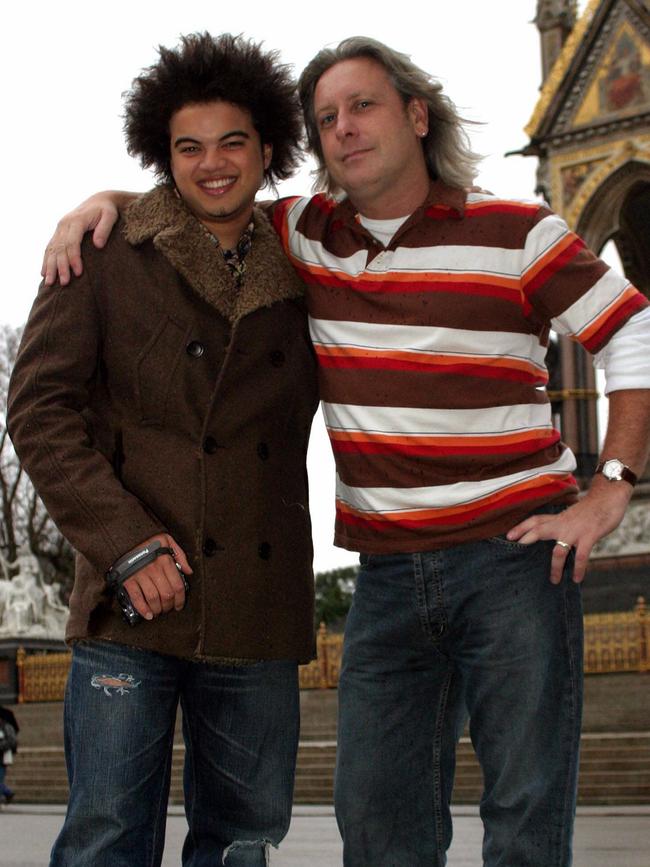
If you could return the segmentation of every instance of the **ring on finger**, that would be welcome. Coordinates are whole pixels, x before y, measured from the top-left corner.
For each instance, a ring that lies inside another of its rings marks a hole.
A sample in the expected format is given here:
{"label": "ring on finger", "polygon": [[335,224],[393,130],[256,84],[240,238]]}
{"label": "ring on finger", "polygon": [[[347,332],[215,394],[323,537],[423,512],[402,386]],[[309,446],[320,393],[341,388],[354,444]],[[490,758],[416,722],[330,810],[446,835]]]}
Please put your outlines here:
{"label": "ring on finger", "polygon": [[566,550],[570,550],[573,546],[568,543],[563,541],[558,539],[555,544],[560,546]]}

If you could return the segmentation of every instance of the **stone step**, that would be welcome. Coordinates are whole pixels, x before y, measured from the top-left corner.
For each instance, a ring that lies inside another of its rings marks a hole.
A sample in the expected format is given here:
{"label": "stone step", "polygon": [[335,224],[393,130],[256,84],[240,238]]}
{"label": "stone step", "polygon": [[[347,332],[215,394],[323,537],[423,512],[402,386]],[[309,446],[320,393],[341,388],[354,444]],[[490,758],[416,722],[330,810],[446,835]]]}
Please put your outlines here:
{"label": "stone step", "polygon": [[607,785],[597,784],[598,785],[586,784],[580,786],[580,796],[583,800],[588,798],[597,797],[604,797],[613,798],[619,795],[633,796],[641,798],[646,804],[650,799],[650,783],[647,783],[647,776],[645,782],[630,782],[608,783]]}
{"label": "stone step", "polygon": [[645,763],[650,762],[650,751],[643,747],[636,749],[630,747],[622,749],[609,747],[597,750],[591,750],[581,749],[580,754],[581,760],[592,763],[597,762],[605,762],[609,759],[614,758],[618,761],[636,762],[641,761]]}
{"label": "stone step", "polygon": [[645,784],[650,785],[650,765],[643,765],[639,767],[628,768],[624,770],[600,770],[585,766],[580,766],[580,778],[583,783],[593,785],[602,783],[604,784],[615,783],[619,781],[635,781],[639,784]]}
{"label": "stone step", "polygon": [[[597,741],[591,740],[583,751],[579,803],[584,804],[641,804],[650,801],[649,785],[650,771],[646,748],[630,746],[649,739],[644,734],[637,737],[615,738],[599,737]],[[333,792],[335,744],[317,745],[304,742],[300,745],[294,798],[295,802],[301,804],[331,803]],[[482,778],[479,765],[468,741],[459,744],[459,757],[457,765],[457,780],[453,799],[456,804],[479,802],[482,791]],[[179,804],[182,800],[181,786],[173,791],[174,801]]]}
{"label": "stone step", "polygon": [[[580,803],[605,805],[650,803],[647,787],[650,780],[650,731],[647,695],[648,675],[616,675],[588,679],[586,701],[586,731],[581,740]],[[19,705],[14,710],[21,725],[20,742],[21,748],[8,780],[16,788],[18,801],[38,803],[64,803],[68,797],[63,749],[62,703]],[[295,800],[298,804],[331,804],[335,757],[337,690],[312,690],[301,693],[301,742],[298,755]],[[482,790],[481,773],[469,739],[465,736],[458,746],[455,803],[477,804]],[[183,751],[180,724],[177,720],[170,800],[175,804],[182,804],[182,773]],[[603,720],[612,722],[613,733],[595,730],[603,727]],[[613,712],[620,706],[626,713]]]}
{"label": "stone step", "polygon": [[[650,775],[647,768],[630,770],[625,773],[594,771],[584,767],[580,774],[579,804],[631,804],[648,803],[650,799]],[[17,761],[12,772],[12,783],[18,791],[17,801],[25,803],[57,803],[66,802],[68,790],[65,780],[65,765],[62,754],[58,756],[47,756],[49,766],[46,770],[42,761],[24,769],[25,773],[18,773],[20,766]],[[299,763],[295,789],[295,803],[300,804],[332,803],[334,765],[307,767]],[[480,772],[470,775],[458,773],[453,799],[456,804],[479,802],[482,787]],[[175,804],[182,804],[182,767],[183,751],[175,749],[170,800]]]}
{"label": "stone step", "polygon": [[617,753],[606,758],[600,758],[594,759],[581,757],[581,767],[588,767],[593,771],[597,770],[610,771],[645,768],[646,772],[650,772],[650,757],[639,757],[638,759],[633,755],[626,758],[621,758]]}
{"label": "stone step", "polygon": [[624,752],[627,750],[644,751],[650,755],[650,739],[640,733],[637,737],[625,738],[607,738],[603,736],[596,738],[583,736],[581,742],[581,751],[588,754],[601,752],[609,750],[614,744],[617,751]]}
{"label": "stone step", "polygon": [[[631,728],[646,731],[646,745],[650,748],[650,736],[647,732],[650,727],[650,705],[647,674],[617,674],[613,675],[595,675],[586,679],[585,708],[585,724],[584,729],[587,734],[583,741],[583,750],[599,744],[599,733],[593,730],[607,727],[609,731],[622,731],[621,743],[630,742],[630,737],[627,733]],[[63,744],[63,706],[61,702],[48,702],[16,705],[12,707],[21,725],[20,737],[22,746],[34,746],[46,744],[59,745]],[[301,741],[336,740],[337,690],[302,690],[301,695]],[[177,742],[181,741],[180,724],[176,725]]]}
{"label": "stone step", "polygon": [[332,740],[336,740],[337,734],[336,727],[328,727],[325,728],[313,729],[306,731],[301,729],[300,735],[301,741],[306,742]]}
{"label": "stone step", "polygon": [[[581,744],[587,749],[593,746],[600,746],[615,743],[620,747],[629,746],[650,746],[650,731],[642,730],[640,731],[631,731],[624,733],[619,732],[609,733],[603,733],[583,732],[581,738]],[[645,688],[650,688],[649,682]]]}
{"label": "stone step", "polygon": [[298,760],[306,763],[319,762],[321,761],[330,762],[334,760],[336,756],[336,752],[335,748],[324,750],[320,748],[310,748],[307,746],[303,746],[298,752]]}
{"label": "stone step", "polygon": [[[581,764],[590,770],[611,771],[648,768],[650,764],[650,752],[644,748],[635,749],[631,748],[620,749],[611,744],[608,748],[597,751],[581,748]],[[22,747],[17,758],[24,769],[31,766],[44,771],[52,765],[58,767],[63,761],[63,751],[56,747],[36,747],[28,748]],[[298,753],[299,764],[306,766],[328,765],[336,759],[336,744],[329,743],[325,745],[318,743],[312,744],[307,742],[301,744]],[[469,772],[479,768],[474,752],[466,751],[458,756],[457,771]],[[183,752],[182,746],[176,746],[175,750]]]}

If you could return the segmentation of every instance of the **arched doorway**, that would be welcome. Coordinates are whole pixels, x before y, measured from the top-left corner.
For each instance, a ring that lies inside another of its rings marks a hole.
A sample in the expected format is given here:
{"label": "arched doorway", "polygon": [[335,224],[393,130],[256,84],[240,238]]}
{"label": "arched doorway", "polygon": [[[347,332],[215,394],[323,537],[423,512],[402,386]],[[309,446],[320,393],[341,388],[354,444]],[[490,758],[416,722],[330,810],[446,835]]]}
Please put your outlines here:
{"label": "arched doorway", "polygon": [[[584,206],[577,225],[577,231],[594,251],[603,257],[612,266],[622,270],[633,284],[650,297],[650,165],[635,159],[625,163],[600,184]],[[603,429],[607,414],[602,405],[607,400],[603,396],[603,377],[596,375],[594,384],[600,396],[596,412],[599,439],[602,444]],[[587,439],[584,430],[593,424],[593,414],[591,418],[576,419],[583,436],[578,435],[578,441]],[[591,371],[584,371],[586,378],[582,386],[590,388]],[[611,250],[612,244],[616,248],[613,256]]]}
{"label": "arched doorway", "polygon": [[636,160],[631,160],[623,165],[605,180],[592,195],[583,209],[577,224],[577,231],[595,252],[600,253],[610,239],[615,243],[626,276],[642,291],[650,297],[650,164]]}

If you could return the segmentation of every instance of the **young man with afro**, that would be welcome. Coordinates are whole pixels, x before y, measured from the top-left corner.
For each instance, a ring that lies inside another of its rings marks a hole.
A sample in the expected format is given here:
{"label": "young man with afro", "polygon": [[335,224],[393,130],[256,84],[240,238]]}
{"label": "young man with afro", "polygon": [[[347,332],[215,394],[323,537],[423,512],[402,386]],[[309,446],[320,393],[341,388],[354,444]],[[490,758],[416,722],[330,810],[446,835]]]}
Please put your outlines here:
{"label": "young man with afro", "polygon": [[186,866],[257,867],[268,863],[268,847],[284,838],[290,821],[299,721],[298,664],[314,657],[312,552],[305,464],[308,436],[317,401],[314,354],[308,336],[302,284],[282,252],[277,236],[253,201],[259,187],[291,175],[299,156],[300,112],[293,80],[274,55],[239,37],[186,36],[175,49],[160,48],[159,60],[135,79],[125,99],[125,133],[129,153],[156,171],[159,185],[132,205],[103,251],[84,243],[85,272],[68,287],[42,285],[26,327],[10,387],[9,428],[18,454],[53,518],[78,552],[67,636],[73,655],[65,702],[65,730],[70,796],[66,820],[52,851],[51,867],[148,867],[161,864],[177,705],[182,704],[185,749],[184,792],[189,829],[182,855]]}

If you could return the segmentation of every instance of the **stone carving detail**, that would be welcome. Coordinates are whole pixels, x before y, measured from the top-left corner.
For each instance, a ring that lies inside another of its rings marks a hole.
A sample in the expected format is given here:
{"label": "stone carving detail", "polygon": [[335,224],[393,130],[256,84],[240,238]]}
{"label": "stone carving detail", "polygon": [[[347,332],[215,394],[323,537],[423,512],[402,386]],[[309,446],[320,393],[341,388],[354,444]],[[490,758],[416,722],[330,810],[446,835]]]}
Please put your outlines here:
{"label": "stone carving detail", "polygon": [[[0,578],[0,637],[27,637],[63,639],[69,610],[60,600],[61,585],[57,582],[48,585],[44,580],[40,564],[27,543],[19,548],[15,563],[8,563],[0,554],[0,563],[3,574]],[[18,573],[11,579],[8,571],[13,568],[18,568]]]}
{"label": "stone carving detail", "polygon": [[[566,139],[573,141],[585,140],[595,134],[604,135],[607,131],[598,123],[598,131],[586,127],[575,132],[572,128],[574,115],[585,93],[600,68],[604,53],[611,42],[612,34],[623,22],[627,22],[646,42],[650,42],[650,30],[644,20],[625,2],[613,6],[608,16],[601,26],[597,36],[575,77],[569,92],[565,94],[563,103],[551,130],[547,130],[545,136],[554,147]],[[544,83],[540,97],[525,131],[531,137],[538,135],[544,119],[583,43],[588,35],[590,26],[600,6],[600,0],[590,0],[588,7],[581,15],[564,44],[561,54]],[[645,121],[643,117],[636,116],[613,122],[614,129],[619,124],[626,126],[634,125],[643,128]]]}
{"label": "stone carving detail", "polygon": [[566,73],[571,60],[586,34],[593,18],[600,0],[590,0],[588,7],[582,14],[563,45],[561,53],[549,74],[545,79],[540,97],[525,131],[529,136],[533,137],[538,133],[538,129]]}
{"label": "stone carving detail", "polygon": [[537,13],[534,22],[541,31],[560,25],[565,26],[569,32],[575,23],[577,15],[577,4],[576,0],[538,0]]}
{"label": "stone carving detail", "polygon": [[562,187],[562,206],[565,210],[573,200],[580,189],[602,160],[590,160],[562,167],[560,171]]}
{"label": "stone carving detail", "polygon": [[650,553],[650,501],[642,500],[637,502],[632,501],[620,526],[613,532],[595,545],[591,555],[592,558],[645,554]]}
{"label": "stone carving detail", "polygon": [[603,25],[599,35],[594,44],[591,51],[577,75],[571,91],[567,94],[561,111],[554,126],[554,133],[564,132],[572,126],[573,116],[595,75],[599,69],[602,58],[611,39],[612,32],[619,22],[621,14],[620,10],[614,9],[613,13]]}
{"label": "stone carving detail", "polygon": [[631,34],[623,31],[617,41],[609,67],[599,82],[599,95],[601,112],[617,112],[633,106],[647,106],[650,102],[650,65],[644,63],[639,46],[635,42]]}
{"label": "stone carving detail", "polygon": [[[650,134],[629,137],[623,141],[613,141],[586,148],[582,148],[556,155],[547,160],[551,179],[550,197],[553,206],[574,230],[580,229],[587,242],[598,250],[604,242],[599,234],[598,241],[584,234],[584,211],[593,196],[615,175],[620,181],[629,174],[639,178],[639,164],[650,165]],[[565,183],[565,169],[583,163],[590,163],[594,169],[586,175],[574,191],[569,203]],[[605,220],[614,220],[613,213],[608,211],[606,205],[598,204]],[[614,222],[606,233],[609,238],[618,227]]]}
{"label": "stone carving detail", "polygon": [[549,160],[543,157],[539,157],[536,173],[536,194],[558,210],[560,209],[553,204],[551,177],[551,164]]}
{"label": "stone carving detail", "polygon": [[[642,111],[646,101],[648,78],[635,40],[642,39],[649,42],[650,34],[647,28],[625,3],[613,8],[612,13],[604,23],[582,68],[578,73],[554,126],[554,134],[567,133],[577,125],[589,124],[589,120],[575,116],[582,101],[593,84],[599,92],[598,107],[602,116],[590,118],[591,123],[602,123],[609,116],[618,114],[619,110],[634,101],[638,107],[638,111]],[[612,54],[606,67],[605,57]],[[633,91],[628,92],[633,83],[637,86]],[[617,105],[623,99],[623,105]]]}

